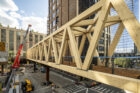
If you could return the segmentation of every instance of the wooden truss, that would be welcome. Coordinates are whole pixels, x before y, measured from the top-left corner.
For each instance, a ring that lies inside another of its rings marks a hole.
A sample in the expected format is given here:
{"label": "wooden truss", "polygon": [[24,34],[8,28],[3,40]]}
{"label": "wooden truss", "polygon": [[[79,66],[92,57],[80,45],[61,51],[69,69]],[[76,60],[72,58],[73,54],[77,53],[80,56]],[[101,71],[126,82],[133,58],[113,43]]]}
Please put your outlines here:
{"label": "wooden truss", "polygon": [[[46,38],[27,50],[27,59],[56,68],[72,73],[78,75],[92,79],[104,83],[115,86],[120,88],[129,90],[136,93],[140,93],[140,81],[138,80],[133,79],[104,73],[91,70],[89,70],[89,68],[91,64],[93,56],[99,56],[99,54],[97,50],[96,49],[99,40],[103,31],[105,27],[111,26],[115,24],[119,24],[118,30],[117,30],[113,40],[110,45],[108,52],[108,57],[112,56],[121,36],[125,28],[127,28],[126,29],[133,40],[138,49],[140,50],[140,41],[139,43],[140,37],[140,27],[139,23],[134,15],[129,9],[125,3],[124,0],[100,0],[100,1],[79,15],[50,35],[46,37]],[[66,52],[68,48],[69,48],[71,56],[72,56],[72,61],[77,65],[74,67],[68,66],[62,64],[62,60],[65,55],[66,57]],[[86,54],[85,59],[86,60],[82,61],[81,56],[85,43],[86,39],[87,38],[90,44]],[[110,9],[112,8],[119,14],[116,16],[110,16]],[[92,19],[88,18],[93,15],[96,16]],[[81,37],[82,37],[81,42],[76,38]],[[98,62],[100,62],[100,60],[98,57]],[[52,62],[52,57],[54,57]],[[93,35],[91,34],[94,33]]]}

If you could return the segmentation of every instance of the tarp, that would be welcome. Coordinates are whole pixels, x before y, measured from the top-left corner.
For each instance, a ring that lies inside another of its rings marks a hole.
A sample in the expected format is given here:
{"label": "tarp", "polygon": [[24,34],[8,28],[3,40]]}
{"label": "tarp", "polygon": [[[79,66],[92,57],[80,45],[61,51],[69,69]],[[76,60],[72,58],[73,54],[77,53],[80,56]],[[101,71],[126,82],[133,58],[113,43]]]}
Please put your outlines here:
{"label": "tarp", "polygon": [[0,42],[0,51],[6,51],[5,43],[4,42]]}
{"label": "tarp", "polygon": [[2,62],[8,62],[8,53],[6,45],[4,42],[0,42],[0,62],[4,63]]}

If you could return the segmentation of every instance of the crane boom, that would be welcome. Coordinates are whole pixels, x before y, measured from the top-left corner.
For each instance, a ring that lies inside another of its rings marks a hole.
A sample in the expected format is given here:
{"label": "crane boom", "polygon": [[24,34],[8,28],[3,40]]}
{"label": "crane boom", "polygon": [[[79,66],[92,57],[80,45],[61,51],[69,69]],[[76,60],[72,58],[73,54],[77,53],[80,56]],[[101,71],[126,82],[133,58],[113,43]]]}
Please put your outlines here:
{"label": "crane boom", "polygon": [[23,44],[24,45],[28,34],[30,29],[31,25],[28,25],[28,27],[26,33],[22,42],[19,47],[18,51],[16,55],[16,59],[15,57],[14,63],[12,67],[13,68],[19,68],[20,63],[19,60],[20,55],[23,48]]}

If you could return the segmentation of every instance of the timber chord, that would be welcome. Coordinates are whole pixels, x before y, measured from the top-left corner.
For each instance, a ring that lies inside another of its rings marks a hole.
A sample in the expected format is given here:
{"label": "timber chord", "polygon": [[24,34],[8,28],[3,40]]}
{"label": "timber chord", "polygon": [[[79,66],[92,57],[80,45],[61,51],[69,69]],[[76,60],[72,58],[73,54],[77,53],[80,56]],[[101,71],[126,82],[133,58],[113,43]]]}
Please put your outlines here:
{"label": "timber chord", "polygon": [[[109,74],[91,70],[88,68],[91,66],[92,60],[94,56],[99,56],[98,50],[96,50],[99,40],[103,31],[105,27],[111,26],[115,24],[119,24],[119,26],[114,38],[109,47],[108,53],[108,57],[112,57],[113,54],[122,34],[125,28],[127,30],[134,42],[138,49],[139,51],[140,49],[140,32],[139,34],[140,29],[140,25],[138,21],[134,15],[129,9],[125,3],[124,0],[100,0],[99,2],[95,4],[79,15],[51,34],[35,45],[29,49],[27,51],[27,59],[35,62],[66,71],[71,73],[91,79],[107,84],[123,89],[125,89],[131,91],[135,93],[140,93],[140,80],[126,77]],[[69,50],[71,55],[70,54],[73,63],[74,62],[76,66],[69,66],[62,64],[63,62],[63,57],[68,56],[66,52],[68,50]],[[84,47],[86,38],[87,38],[90,44],[88,50],[87,48],[87,53],[84,60],[81,59],[81,55]],[[116,11],[118,15],[116,16],[110,16],[109,13],[111,9],[112,8]],[[92,19],[87,19],[92,15],[96,16]],[[81,42],[78,41],[77,37],[82,37]],[[100,58],[98,58],[98,63],[100,63]],[[87,26],[87,28],[83,27]],[[91,34],[94,33],[93,35]]]}

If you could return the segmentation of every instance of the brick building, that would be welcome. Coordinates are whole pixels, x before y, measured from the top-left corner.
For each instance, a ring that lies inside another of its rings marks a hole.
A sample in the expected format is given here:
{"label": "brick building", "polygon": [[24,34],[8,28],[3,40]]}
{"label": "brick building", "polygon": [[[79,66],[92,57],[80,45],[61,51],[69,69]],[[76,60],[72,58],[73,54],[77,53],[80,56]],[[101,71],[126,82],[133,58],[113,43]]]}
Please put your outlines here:
{"label": "brick building", "polygon": [[[78,15],[97,2],[99,1],[97,0],[47,0],[49,1],[48,5],[49,3],[48,24],[47,23],[48,27],[47,33],[50,34],[55,31],[60,27]],[[107,54],[107,52],[106,52],[110,43],[110,29],[108,28],[106,28],[100,40],[97,48],[99,51],[100,56],[106,56]],[[86,44],[85,48],[86,50],[89,44],[87,41]],[[82,55],[84,56],[86,52],[87,51],[83,51]],[[90,17],[92,18],[95,16],[93,15]]]}

